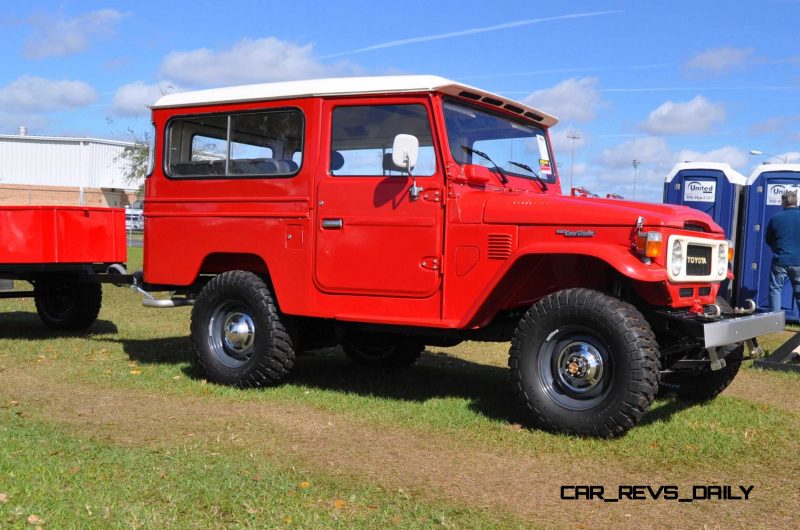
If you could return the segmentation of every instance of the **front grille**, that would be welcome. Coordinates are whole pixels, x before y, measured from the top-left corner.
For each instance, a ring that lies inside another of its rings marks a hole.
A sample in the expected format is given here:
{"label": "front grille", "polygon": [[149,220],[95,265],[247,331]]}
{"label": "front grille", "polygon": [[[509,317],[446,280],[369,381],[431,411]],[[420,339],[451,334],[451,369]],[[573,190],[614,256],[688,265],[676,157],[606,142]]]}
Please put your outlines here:
{"label": "front grille", "polygon": [[689,244],[687,251],[687,257],[686,272],[687,276],[708,276],[711,272],[711,264],[712,248],[709,246]]}
{"label": "front grille", "polygon": [[711,287],[701,287],[699,290],[699,295],[702,296],[709,296],[711,293]]}
{"label": "front grille", "polygon": [[680,288],[679,291],[679,295],[682,299],[683,298],[693,297],[694,292],[694,288]]}

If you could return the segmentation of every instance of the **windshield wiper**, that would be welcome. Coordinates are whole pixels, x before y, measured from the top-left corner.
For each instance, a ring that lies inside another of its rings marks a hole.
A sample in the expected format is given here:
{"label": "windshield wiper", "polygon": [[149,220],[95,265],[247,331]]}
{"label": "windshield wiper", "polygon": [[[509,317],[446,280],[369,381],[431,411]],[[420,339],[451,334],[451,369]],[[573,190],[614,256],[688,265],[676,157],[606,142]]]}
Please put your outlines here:
{"label": "windshield wiper", "polygon": [[500,177],[501,183],[505,185],[509,181],[505,173],[500,166],[497,165],[487,154],[464,145],[459,146],[466,152],[474,154],[485,159],[491,163],[497,171]]}
{"label": "windshield wiper", "polygon": [[547,185],[543,179],[534,171],[533,171],[531,167],[526,164],[512,161],[509,161],[509,164],[511,164],[521,168],[533,174],[541,185],[543,191],[547,191]]}

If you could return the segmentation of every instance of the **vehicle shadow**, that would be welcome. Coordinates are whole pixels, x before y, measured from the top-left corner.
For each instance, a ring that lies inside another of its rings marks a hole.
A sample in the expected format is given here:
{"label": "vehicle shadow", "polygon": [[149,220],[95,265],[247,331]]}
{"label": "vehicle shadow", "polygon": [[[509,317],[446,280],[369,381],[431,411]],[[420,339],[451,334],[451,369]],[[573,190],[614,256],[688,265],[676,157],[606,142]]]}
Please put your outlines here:
{"label": "vehicle shadow", "polygon": [[[470,410],[490,419],[512,424],[526,424],[525,414],[512,392],[508,368],[482,364],[455,357],[444,352],[425,351],[417,363],[410,367],[398,368],[384,368],[359,365],[346,358],[340,348],[330,348],[306,353],[297,358],[295,367],[284,383],[309,388],[401,401],[422,402],[434,399],[465,399]],[[156,340],[119,340],[130,359],[139,363],[160,363],[188,364],[182,369],[187,378],[202,379],[203,375],[192,363],[192,347],[189,337],[170,337]],[[647,424],[666,422],[675,414],[695,404],[668,397],[659,400],[640,423]]]}
{"label": "vehicle shadow", "polygon": [[59,337],[81,337],[89,335],[117,334],[118,330],[117,326],[113,322],[105,320],[98,320],[86,330],[68,331],[56,330],[46,327],[35,312],[14,311],[0,313],[0,339],[23,340],[47,340]]}

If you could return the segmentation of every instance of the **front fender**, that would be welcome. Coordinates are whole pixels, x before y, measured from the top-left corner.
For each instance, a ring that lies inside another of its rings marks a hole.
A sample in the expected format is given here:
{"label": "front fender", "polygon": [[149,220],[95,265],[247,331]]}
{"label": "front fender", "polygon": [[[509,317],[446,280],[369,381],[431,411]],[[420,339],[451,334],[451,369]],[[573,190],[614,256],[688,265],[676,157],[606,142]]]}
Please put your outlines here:
{"label": "front fender", "polygon": [[[481,327],[487,325],[495,315],[515,297],[519,295],[520,283],[533,283],[560,288],[575,287],[575,285],[558,285],[549,278],[532,278],[525,275],[526,260],[533,258],[551,258],[557,256],[572,256],[589,258],[595,262],[600,261],[623,276],[635,282],[655,283],[668,281],[667,271],[661,266],[655,263],[645,264],[626,247],[606,244],[584,241],[579,244],[549,243],[538,244],[534,247],[519,247],[496,272],[480,293],[474,304],[465,315],[458,327],[467,328]],[[587,267],[586,274],[592,275],[591,267]]]}

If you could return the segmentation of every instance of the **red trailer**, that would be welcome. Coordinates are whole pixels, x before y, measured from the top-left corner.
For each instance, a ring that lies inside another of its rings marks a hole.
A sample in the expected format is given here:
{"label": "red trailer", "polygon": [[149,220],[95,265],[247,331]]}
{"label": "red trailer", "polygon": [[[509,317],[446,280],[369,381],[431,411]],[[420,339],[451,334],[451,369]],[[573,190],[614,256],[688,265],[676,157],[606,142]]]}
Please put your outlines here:
{"label": "red trailer", "polygon": [[71,206],[2,206],[0,210],[0,279],[26,281],[33,285],[33,291],[0,291],[0,298],[14,298],[33,297],[40,317],[45,324],[53,329],[70,330],[85,329],[95,321],[100,309],[102,298],[101,282],[110,280],[106,273],[121,274],[125,272],[122,265],[126,260],[125,213],[123,209]]}

